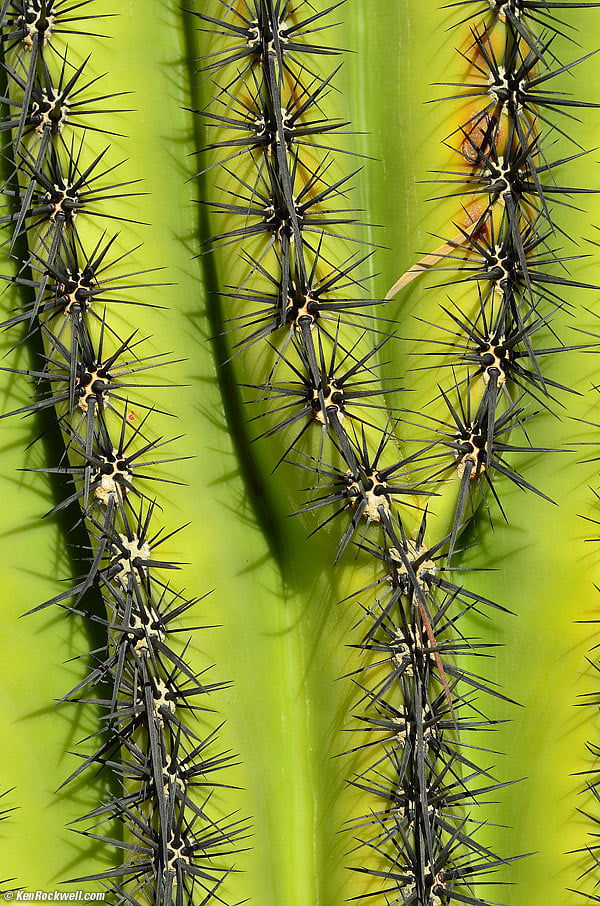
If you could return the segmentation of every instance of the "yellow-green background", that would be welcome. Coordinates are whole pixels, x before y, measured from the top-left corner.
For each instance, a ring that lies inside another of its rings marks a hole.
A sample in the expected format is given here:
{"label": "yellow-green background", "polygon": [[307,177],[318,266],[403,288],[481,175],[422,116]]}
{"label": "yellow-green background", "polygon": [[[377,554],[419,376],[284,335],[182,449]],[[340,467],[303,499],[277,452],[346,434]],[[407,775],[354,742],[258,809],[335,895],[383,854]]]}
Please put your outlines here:
{"label": "yellow-green background", "polygon": [[[144,241],[133,269],[165,264],[168,288],[147,290],[147,298],[169,310],[123,309],[117,317],[153,336],[147,350],[170,351],[188,360],[172,368],[172,381],[187,385],[159,398],[179,419],[154,418],[157,434],[185,433],[178,450],[195,458],[164,469],[188,485],[159,494],[168,528],[191,520],[193,524],[168,544],[174,559],[187,562],[178,578],[193,596],[215,589],[197,608],[192,623],[219,624],[194,636],[194,660],[198,668],[214,663],[213,678],[232,680],[230,689],[213,697],[217,714],[203,718],[210,727],[225,718],[220,744],[239,753],[240,765],[226,775],[241,791],[216,792],[211,804],[252,818],[252,834],[227,885],[229,898],[276,906],[335,906],[353,894],[349,834],[339,833],[343,821],[365,808],[347,788],[351,760],[331,757],[349,745],[341,733],[353,693],[349,683],[334,681],[348,669],[357,605],[336,603],[352,585],[351,568],[335,576],[331,565],[336,533],[305,540],[305,530],[280,514],[293,510],[284,472],[260,475],[263,519],[272,518],[290,574],[286,584],[256,522],[225,421],[211,353],[197,241],[198,213],[194,198],[193,122],[187,111],[193,37],[186,41],[177,4],[132,2],[116,10],[108,0],[98,0],[93,9],[119,13],[101,26],[111,40],[70,38],[69,49],[75,60],[91,51],[90,72],[106,72],[111,90],[131,90],[134,113],[114,115],[113,163],[126,156],[121,178],[141,178],[146,196],[119,203],[119,213],[149,222],[150,226],[123,226],[123,249]],[[470,585],[515,611],[516,616],[473,622],[472,633],[504,644],[482,670],[525,707],[499,707],[498,716],[511,720],[494,735],[492,747],[506,754],[493,758],[500,779],[528,778],[502,794],[489,819],[510,827],[493,833],[502,854],[537,853],[511,867],[504,876],[515,885],[490,897],[517,906],[569,905],[582,900],[564,890],[575,885],[580,863],[564,852],[585,845],[590,824],[575,815],[584,781],[571,775],[594,765],[584,741],[598,742],[595,709],[575,709],[578,696],[597,687],[584,656],[596,641],[595,626],[577,622],[597,619],[597,582],[596,528],[579,517],[595,515],[596,464],[577,464],[595,453],[592,446],[567,453],[519,457],[525,475],[557,501],[556,507],[498,481],[510,526],[496,514],[493,532],[482,512],[466,562],[495,569],[470,576]],[[42,451],[22,452],[36,429],[18,419],[2,423],[2,533],[3,727],[0,776],[2,788],[16,786],[5,802],[20,807],[1,827],[0,878],[15,876],[26,888],[52,889],[58,880],[98,869],[104,860],[63,826],[94,804],[98,783],[53,794],[77,761],[64,753],[94,726],[77,705],[51,706],[82,674],[81,664],[63,664],[91,643],[76,618],[51,611],[18,620],[20,614],[61,590],[57,580],[78,571],[62,554],[64,541],[56,521],[40,519],[53,502],[45,480],[15,470],[41,462]],[[418,256],[438,244],[431,234],[448,235],[456,209],[426,200],[438,192],[424,181],[451,159],[441,142],[456,125],[452,102],[426,104],[447,91],[434,85],[463,71],[455,47],[464,43],[464,31],[448,29],[457,16],[431,5],[349,1],[339,14],[335,40],[350,51],[338,80],[357,131],[368,133],[355,141],[370,157],[356,181],[376,241],[388,248],[377,253],[375,291],[381,295]],[[561,421],[539,416],[532,428],[532,442],[557,447],[597,435],[569,417],[596,418],[595,355],[563,355],[550,364],[552,376],[578,388],[585,396],[569,400]],[[581,213],[561,209],[557,222],[591,259],[572,271],[595,282],[597,204],[592,195]],[[387,308],[400,322],[399,334],[412,335],[419,328],[412,315],[432,318],[441,297],[429,277]],[[596,48],[600,33],[597,11],[568,12],[582,46],[560,44],[565,59]],[[587,100],[598,101],[600,73],[592,60],[561,83]],[[563,168],[565,184],[598,186],[597,153]],[[597,145],[598,115],[586,110],[577,135],[587,148]],[[23,403],[23,380],[6,379],[1,400],[6,410]],[[570,324],[593,325],[593,318],[576,311],[576,317],[559,316],[564,342],[578,342]],[[575,306],[597,307],[600,292],[566,291]],[[419,389],[419,377],[406,375],[406,348],[394,345],[395,367]],[[8,311],[15,297],[6,293],[2,305]],[[103,148],[104,140],[90,137],[90,147]]]}

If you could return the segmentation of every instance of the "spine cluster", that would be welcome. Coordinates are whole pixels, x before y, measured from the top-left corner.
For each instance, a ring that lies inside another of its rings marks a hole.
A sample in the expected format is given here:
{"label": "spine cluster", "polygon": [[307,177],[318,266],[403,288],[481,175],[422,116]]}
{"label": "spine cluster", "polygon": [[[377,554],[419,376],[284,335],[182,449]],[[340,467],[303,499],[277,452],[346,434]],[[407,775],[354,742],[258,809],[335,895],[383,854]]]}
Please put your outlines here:
{"label": "spine cluster", "polygon": [[[162,464],[179,460],[161,450],[169,441],[151,434],[156,406],[145,401],[157,387],[154,371],[170,363],[168,355],[146,353],[147,340],[136,329],[122,337],[115,314],[122,304],[139,312],[150,280],[117,234],[108,233],[112,220],[121,221],[119,199],[136,193],[119,178],[108,144],[100,153],[89,153],[89,136],[99,132],[110,135],[105,118],[119,92],[106,93],[89,74],[89,57],[79,66],[71,62],[66,48],[96,35],[93,3],[67,0],[5,0],[0,13],[6,87],[0,129],[6,137],[4,153],[12,162],[3,190],[2,247],[7,275],[17,304],[0,325],[13,333],[16,347],[29,342],[37,363],[32,369],[5,369],[30,378],[35,396],[9,415],[51,412],[61,427],[65,447],[59,461],[40,470],[63,476],[64,496],[54,510],[66,510],[77,522],[76,576],[62,592],[32,610],[54,605],[89,620],[103,631],[104,644],[80,655],[89,665],[87,675],[63,700],[87,704],[101,714],[93,752],[82,759],[65,784],[91,772],[104,771],[107,799],[75,824],[90,841],[102,841],[113,852],[113,867],[75,879],[100,882],[110,891],[111,903],[173,906],[221,899],[219,892],[244,829],[243,820],[212,817],[209,798],[233,756],[218,749],[216,731],[197,719],[212,692],[224,686],[191,668],[180,622],[198,601],[174,589],[165,577],[178,565],[161,555],[161,546],[174,534],[160,527],[160,507],[153,492]],[[106,608],[102,613],[93,608],[99,594]]]}
{"label": "spine cluster", "polygon": [[[352,832],[362,854],[370,901],[425,906],[491,903],[484,892],[509,860],[486,846],[482,804],[503,785],[492,776],[481,739],[498,721],[486,715],[494,698],[510,701],[469,665],[489,647],[466,637],[463,617],[505,609],[467,589],[452,565],[458,539],[482,499],[491,518],[496,506],[506,520],[497,479],[550,499],[513,466],[514,456],[551,451],[530,444],[526,423],[570,389],[543,373],[553,354],[576,350],[555,336],[554,316],[569,305],[569,289],[585,286],[568,275],[568,259],[560,254],[560,206],[587,189],[562,184],[559,171],[582,151],[553,158],[554,139],[569,135],[568,121],[582,104],[563,92],[559,79],[581,60],[563,63],[554,55],[564,3],[466,1],[454,3],[467,38],[463,59],[469,74],[452,96],[469,110],[450,138],[455,159],[437,181],[458,202],[455,233],[399,280],[387,297],[433,266],[445,279],[437,295],[444,316],[431,316],[430,337],[420,345],[445,375],[433,405],[418,413],[385,405],[400,389],[396,380],[382,381],[378,369],[396,344],[387,317],[372,327],[375,299],[368,297],[361,275],[372,250],[357,246],[356,211],[345,204],[354,173],[339,171],[345,124],[325,115],[338,67],[323,65],[337,50],[320,42],[336,6],[254,0],[232,3],[216,0],[213,13],[196,13],[209,37],[203,72],[215,94],[201,114],[208,135],[204,180],[224,187],[219,198],[207,198],[213,250],[237,248],[238,267],[222,289],[233,353],[248,354],[262,342],[267,378],[253,383],[263,438],[282,436],[276,466],[285,461],[313,477],[313,497],[298,512],[325,514],[317,527],[341,525],[334,562],[350,560],[352,550],[375,570],[375,581],[359,590],[362,666],[352,675],[360,692],[354,715],[359,748],[372,752],[371,763],[352,783],[373,798],[370,812],[357,817]],[[402,456],[404,438],[416,425],[425,436],[416,453]]]}

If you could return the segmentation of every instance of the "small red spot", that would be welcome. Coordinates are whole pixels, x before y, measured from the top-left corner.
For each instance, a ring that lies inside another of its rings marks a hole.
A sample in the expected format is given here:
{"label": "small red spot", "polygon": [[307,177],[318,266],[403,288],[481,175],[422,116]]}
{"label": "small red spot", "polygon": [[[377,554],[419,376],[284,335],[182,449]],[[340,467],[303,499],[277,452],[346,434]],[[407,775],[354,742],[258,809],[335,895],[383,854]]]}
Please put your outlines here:
{"label": "small red spot", "polygon": [[130,410],[127,416],[127,420],[130,422],[134,422],[136,420],[136,416],[134,412]]}

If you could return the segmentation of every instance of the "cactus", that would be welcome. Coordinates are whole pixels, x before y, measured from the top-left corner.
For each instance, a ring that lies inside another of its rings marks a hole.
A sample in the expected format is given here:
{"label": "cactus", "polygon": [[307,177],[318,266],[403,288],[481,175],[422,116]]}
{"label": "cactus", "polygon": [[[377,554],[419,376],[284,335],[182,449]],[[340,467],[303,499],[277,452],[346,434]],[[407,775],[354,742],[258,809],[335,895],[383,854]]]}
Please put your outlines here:
{"label": "cactus", "polygon": [[3,349],[5,665],[1,886],[9,898],[24,890],[103,893],[110,904],[339,903],[349,900],[404,904],[573,903],[597,900],[597,777],[594,549],[594,488],[596,304],[592,144],[598,94],[592,53],[599,28],[596,4],[462,2],[430,15],[394,4],[206,0],[185,11],[171,4],[7,0],[0,10],[4,55]]}

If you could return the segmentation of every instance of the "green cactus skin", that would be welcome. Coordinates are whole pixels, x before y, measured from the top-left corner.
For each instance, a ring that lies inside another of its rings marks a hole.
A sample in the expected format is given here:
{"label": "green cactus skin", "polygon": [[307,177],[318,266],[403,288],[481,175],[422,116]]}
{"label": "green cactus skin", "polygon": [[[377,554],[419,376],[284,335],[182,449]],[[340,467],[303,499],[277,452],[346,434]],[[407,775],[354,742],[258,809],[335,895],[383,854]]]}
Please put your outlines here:
{"label": "green cactus skin", "polygon": [[[214,587],[190,622],[219,626],[194,635],[190,656],[197,671],[215,662],[215,677],[231,679],[231,686],[216,693],[208,725],[227,719],[219,731],[219,747],[239,753],[239,764],[226,775],[226,782],[241,788],[216,790],[211,808],[252,818],[253,834],[226,883],[227,902],[335,905],[363,888],[347,870],[349,839],[339,828],[369,806],[347,783],[361,761],[330,757],[343,750],[355,691],[345,675],[355,667],[357,604],[338,602],[370,581],[373,567],[348,557],[332,570],[338,530],[325,530],[308,541],[309,519],[287,520],[284,515],[302,504],[297,488],[308,484],[291,469],[268,475],[278,456],[276,442],[248,446],[241,413],[236,434],[224,417],[218,385],[224,386],[230,419],[238,394],[215,363],[206,337],[214,333],[213,299],[201,290],[203,277],[211,288],[210,269],[191,261],[197,215],[184,182],[198,167],[184,155],[194,150],[187,84],[181,85],[182,64],[190,59],[192,21],[173,5],[155,4],[150,15],[138,5],[101,25],[112,40],[68,39],[73,61],[92,53],[90,72],[110,71],[111,84],[133,91],[137,114],[114,114],[114,129],[130,138],[111,138],[112,161],[128,156],[120,179],[143,178],[146,195],[123,202],[119,215],[149,222],[151,229],[128,224],[120,241],[123,252],[143,240],[135,259],[140,270],[166,262],[165,287],[149,287],[143,296],[165,310],[121,308],[109,314],[120,335],[137,327],[151,336],[145,349],[188,360],[173,364],[168,383],[180,385],[176,393],[160,392],[160,404],[178,416],[179,427],[157,411],[151,416],[156,435],[184,434],[177,453],[195,457],[162,469],[187,487],[159,485],[165,525],[193,524],[170,541],[168,555],[185,565],[181,582],[196,595]],[[501,807],[490,809],[488,820],[512,825],[510,832],[489,830],[490,845],[506,853],[540,852],[505,870],[502,876],[520,885],[497,897],[515,904],[565,902],[590,858],[563,855],[584,845],[590,823],[573,817],[581,780],[570,775],[591,765],[583,744],[594,734],[572,703],[595,682],[591,670],[585,686],[580,673],[595,628],[575,624],[596,614],[595,551],[582,543],[591,531],[577,516],[595,514],[588,488],[598,469],[591,463],[581,465],[584,450],[540,457],[532,466],[537,486],[551,492],[559,507],[520,493],[507,482],[501,493],[511,523],[491,531],[480,516],[464,563],[496,569],[470,577],[470,586],[517,612],[518,618],[474,619],[465,633],[504,642],[486,671],[525,707],[495,734],[493,747],[509,754],[501,776],[531,778],[503,793]],[[56,579],[78,574],[76,565],[64,563],[64,524],[39,518],[52,505],[44,476],[20,478],[14,469],[44,465],[37,448],[24,463],[22,449],[33,434],[30,424],[5,421],[4,484],[7,516],[1,550],[8,565],[5,639],[9,640],[4,723],[19,757],[3,752],[3,788],[16,786],[9,803],[22,806],[3,826],[1,877],[12,875],[29,888],[53,889],[58,880],[105,869],[107,854],[90,841],[68,842],[64,825],[90,810],[103,793],[89,780],[43,804],[74,766],[66,753],[95,726],[91,706],[49,706],[85,675],[79,662],[58,666],[91,645],[77,618],[46,612],[18,621],[16,616],[58,593]],[[371,103],[372,84],[385,85],[393,98],[395,80],[413,79],[427,100],[434,61],[440,82],[457,59],[441,14],[434,31],[415,11],[370,9],[366,2],[355,6],[338,34],[340,46],[356,49],[340,77],[356,129],[371,133],[356,140],[385,166],[367,160],[361,182],[372,222],[386,223],[385,244],[394,248],[377,279],[380,295],[429,243],[425,231],[447,233],[451,210],[424,226],[424,204],[414,204],[426,166],[440,167],[440,140],[450,131],[433,104],[425,116],[417,100],[405,105],[405,116],[389,116],[389,101]],[[593,355],[558,356],[553,378],[578,388],[586,396],[569,400],[569,416],[590,418],[596,402],[588,392],[595,368]],[[596,438],[593,426],[541,416],[532,428],[533,444],[561,446]],[[415,336],[414,312],[430,318],[432,292],[414,284],[393,309],[402,335]],[[428,398],[422,373],[405,371],[406,354],[395,350],[389,373]],[[576,238],[590,234],[579,213],[561,212],[560,227]],[[24,405],[23,383],[7,374],[5,410]],[[574,70],[575,96],[598,97],[588,70]],[[592,48],[594,11],[569,12]],[[592,161],[577,161],[577,183],[595,185]],[[578,279],[594,282],[592,265],[571,267]],[[92,156],[104,147],[103,136],[85,135]],[[574,290],[572,302],[592,306],[591,295]],[[14,286],[5,296],[8,312],[19,298]],[[112,3],[97,0],[93,11],[113,13]],[[10,367],[32,367],[11,356]],[[593,317],[576,323],[593,331]]]}

